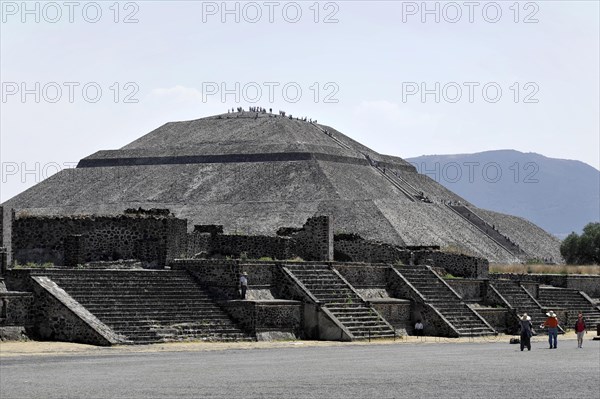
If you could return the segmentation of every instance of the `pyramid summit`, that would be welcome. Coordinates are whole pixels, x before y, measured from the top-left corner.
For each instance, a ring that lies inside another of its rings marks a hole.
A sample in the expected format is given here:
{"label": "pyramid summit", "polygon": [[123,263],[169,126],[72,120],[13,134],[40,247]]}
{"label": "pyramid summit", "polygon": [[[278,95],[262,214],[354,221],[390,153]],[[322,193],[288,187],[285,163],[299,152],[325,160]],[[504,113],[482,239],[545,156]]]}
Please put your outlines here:
{"label": "pyramid summit", "polygon": [[263,112],[232,112],[189,121],[167,123],[118,150],[99,151],[81,160],[76,168],[62,171],[2,204],[5,214],[12,209],[40,215],[117,214],[132,208],[168,208],[176,217],[188,219],[190,225],[222,225],[225,233],[274,235],[281,226],[300,227],[308,218],[318,215],[331,215],[334,233],[355,233],[366,239],[402,246],[437,246],[455,249],[496,262],[511,262],[536,258],[560,261],[559,240],[524,219],[478,208],[415,169],[412,165],[401,158],[377,153],[331,127],[306,120]]}

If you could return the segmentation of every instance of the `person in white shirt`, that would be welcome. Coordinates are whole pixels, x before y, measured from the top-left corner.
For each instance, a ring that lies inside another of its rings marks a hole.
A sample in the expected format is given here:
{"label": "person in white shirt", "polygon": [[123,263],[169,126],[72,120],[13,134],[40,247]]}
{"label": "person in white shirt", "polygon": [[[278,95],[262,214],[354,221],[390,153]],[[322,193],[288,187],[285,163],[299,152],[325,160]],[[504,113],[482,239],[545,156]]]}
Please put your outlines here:
{"label": "person in white shirt", "polygon": [[418,320],[414,328],[416,337],[417,336],[423,336],[424,325],[423,324],[421,320]]}
{"label": "person in white shirt", "polygon": [[241,299],[246,299],[246,294],[248,285],[247,274],[246,272],[243,272],[240,277],[239,281],[240,289],[240,293]]}

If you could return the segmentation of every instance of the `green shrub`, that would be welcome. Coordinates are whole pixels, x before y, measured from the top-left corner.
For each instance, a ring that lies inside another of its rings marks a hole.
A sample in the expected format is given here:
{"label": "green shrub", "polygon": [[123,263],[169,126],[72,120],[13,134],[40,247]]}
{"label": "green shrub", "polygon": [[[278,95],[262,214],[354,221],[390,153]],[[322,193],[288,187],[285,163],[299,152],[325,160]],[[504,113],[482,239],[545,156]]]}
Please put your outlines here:
{"label": "green shrub", "polygon": [[568,264],[576,264],[580,265],[587,264],[600,264],[600,223],[589,223],[584,228],[581,236],[574,232],[568,235],[563,241],[560,248],[561,254]]}

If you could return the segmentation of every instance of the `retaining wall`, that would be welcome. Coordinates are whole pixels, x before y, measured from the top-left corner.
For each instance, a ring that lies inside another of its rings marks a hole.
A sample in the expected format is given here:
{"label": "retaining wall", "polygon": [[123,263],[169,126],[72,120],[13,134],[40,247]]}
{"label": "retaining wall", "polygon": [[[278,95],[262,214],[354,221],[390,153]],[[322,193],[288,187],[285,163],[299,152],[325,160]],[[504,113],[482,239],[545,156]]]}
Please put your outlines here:
{"label": "retaining wall", "polygon": [[33,321],[31,317],[34,303],[34,297],[32,292],[0,292],[0,327],[13,326],[18,326],[29,327],[33,325]]}
{"label": "retaining wall", "polygon": [[448,285],[449,285],[461,296],[462,300],[467,301],[479,302],[483,300],[485,296],[484,285],[485,287],[485,282],[481,280],[453,279],[444,279]]}
{"label": "retaining wall", "polygon": [[301,302],[297,301],[277,300],[264,301],[242,300],[238,301],[229,301],[222,304],[224,308],[247,332],[255,336],[259,341],[277,339],[296,339],[302,336],[303,311]]}
{"label": "retaining wall", "polygon": [[140,259],[149,267],[164,267],[168,260],[185,256],[187,247],[187,221],[173,217],[125,214],[117,216],[32,216],[22,215],[16,218],[12,227],[12,247],[14,260],[21,264],[31,262],[43,264],[48,262],[57,265],[65,265],[66,260],[70,262],[108,261],[122,259]]}

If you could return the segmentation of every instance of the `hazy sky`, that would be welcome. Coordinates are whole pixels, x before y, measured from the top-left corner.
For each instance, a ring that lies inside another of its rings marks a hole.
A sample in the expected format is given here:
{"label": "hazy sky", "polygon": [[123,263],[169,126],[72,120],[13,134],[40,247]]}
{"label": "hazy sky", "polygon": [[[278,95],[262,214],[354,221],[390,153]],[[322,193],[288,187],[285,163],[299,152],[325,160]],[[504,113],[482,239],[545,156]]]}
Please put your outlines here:
{"label": "hazy sky", "polygon": [[6,200],[62,168],[71,167],[80,159],[101,149],[117,149],[168,121],[193,119],[224,112],[231,107],[257,105],[315,119],[332,126],[377,151],[406,158],[426,154],[468,153],[496,149],[514,149],[559,158],[576,159],[600,168],[599,115],[599,1],[475,2],[380,2],[368,1],[304,2],[177,2],[173,1],[97,2],[43,2],[1,1],[1,148],[2,180],[0,201]]}

